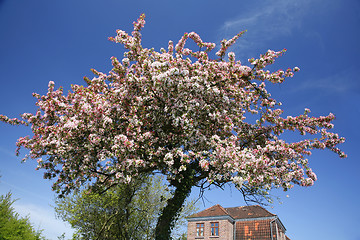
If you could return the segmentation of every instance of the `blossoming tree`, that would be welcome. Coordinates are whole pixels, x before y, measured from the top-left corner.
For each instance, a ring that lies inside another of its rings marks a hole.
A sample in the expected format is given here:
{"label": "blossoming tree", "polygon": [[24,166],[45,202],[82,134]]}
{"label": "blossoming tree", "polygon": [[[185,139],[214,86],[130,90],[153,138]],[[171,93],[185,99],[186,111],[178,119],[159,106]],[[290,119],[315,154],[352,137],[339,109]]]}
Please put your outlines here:
{"label": "blossoming tree", "polygon": [[[126,51],[122,60],[112,57],[113,70],[107,74],[94,70],[94,79],[85,78],[87,86],[72,85],[72,91],[65,94],[62,88],[55,89],[53,81],[49,83],[48,93],[43,96],[36,94],[38,111],[34,114],[24,113],[21,120],[0,115],[1,121],[16,125],[23,124],[31,127],[34,136],[21,137],[17,143],[18,149],[22,147],[30,150],[26,158],[37,159],[39,169],[45,169],[44,178],[55,179],[53,189],[60,194],[66,194],[86,183],[91,183],[95,186],[110,187],[123,182],[128,182],[139,174],[156,172],[166,175],[170,186],[174,188],[174,197],[169,199],[158,220],[155,239],[168,239],[176,216],[193,186],[220,185],[231,182],[246,196],[266,195],[268,190],[275,188],[289,189],[294,185],[311,186],[317,178],[308,165],[307,157],[313,149],[330,149],[342,157],[347,156],[335,146],[345,140],[329,130],[333,128],[334,115],[310,117],[308,108],[297,117],[283,117],[281,106],[267,91],[266,84],[282,83],[286,77],[291,77],[299,68],[271,72],[263,69],[286,51],[268,51],[257,59],[249,59],[250,66],[246,66],[237,61],[233,52],[226,53],[228,48],[241,36],[243,31],[228,41],[223,39],[216,53],[217,59],[210,59],[209,54],[217,45],[205,42],[194,32],[184,34],[176,45],[170,40],[167,50],[158,51],[142,47],[140,31],[145,23],[143,14],[134,24],[134,30],[131,35],[121,30],[117,30],[117,36],[109,40],[125,45]],[[296,142],[286,142],[281,137],[286,130],[309,136]],[[200,48],[196,51],[185,47],[185,42],[191,38]],[[255,120],[247,121],[250,114]]]}

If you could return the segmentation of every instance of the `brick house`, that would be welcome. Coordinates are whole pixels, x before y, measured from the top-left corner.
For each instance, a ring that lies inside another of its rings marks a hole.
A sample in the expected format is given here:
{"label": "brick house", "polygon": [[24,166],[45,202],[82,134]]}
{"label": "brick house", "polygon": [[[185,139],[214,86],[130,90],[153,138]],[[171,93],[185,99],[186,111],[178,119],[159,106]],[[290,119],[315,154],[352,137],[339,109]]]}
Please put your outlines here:
{"label": "brick house", "polygon": [[257,205],[240,207],[224,208],[220,205],[216,205],[188,217],[188,227],[187,240],[266,240],[290,240],[285,234],[286,230],[284,226],[277,215],[271,213],[262,207]]}

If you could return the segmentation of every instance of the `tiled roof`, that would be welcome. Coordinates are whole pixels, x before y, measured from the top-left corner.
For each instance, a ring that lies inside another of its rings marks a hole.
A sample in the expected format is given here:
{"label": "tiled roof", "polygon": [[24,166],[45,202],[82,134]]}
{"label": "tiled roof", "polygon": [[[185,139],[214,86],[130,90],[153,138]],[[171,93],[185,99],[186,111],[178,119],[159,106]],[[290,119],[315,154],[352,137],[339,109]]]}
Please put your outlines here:
{"label": "tiled roof", "polygon": [[217,204],[198,213],[194,214],[188,217],[191,218],[202,217],[219,216],[230,216],[229,214],[221,205]]}
{"label": "tiled roof", "polygon": [[276,216],[276,215],[269,212],[265,209],[258,205],[249,206],[237,207],[228,208],[224,208],[218,204],[192,215],[187,218],[191,218],[203,217],[222,216],[230,216],[234,219],[247,219],[256,218],[269,217]]}
{"label": "tiled roof", "polygon": [[226,210],[232,218],[237,219],[246,219],[253,218],[272,217],[277,215],[271,213],[262,207],[258,205],[254,205],[252,206],[245,206],[239,207],[225,208]]}
{"label": "tiled roof", "polygon": [[[269,226],[271,226],[271,222],[275,220],[282,232],[285,233],[286,229],[277,216],[258,205],[237,207],[225,208],[218,204],[192,215],[188,217],[188,221],[197,221],[201,219],[206,221],[210,220],[227,218],[228,220],[232,219],[231,222],[236,224],[236,239],[251,239],[246,237],[252,236],[251,240],[252,239],[270,239],[271,231]],[[286,240],[291,240],[286,235],[285,236]]]}

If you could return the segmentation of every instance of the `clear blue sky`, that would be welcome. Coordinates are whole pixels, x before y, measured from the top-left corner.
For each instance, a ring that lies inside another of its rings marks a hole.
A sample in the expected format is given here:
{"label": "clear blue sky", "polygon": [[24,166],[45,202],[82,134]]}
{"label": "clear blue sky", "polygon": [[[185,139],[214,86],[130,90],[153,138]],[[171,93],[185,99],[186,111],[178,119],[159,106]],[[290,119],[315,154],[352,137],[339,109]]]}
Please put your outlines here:
{"label": "clear blue sky", "polygon": [[[348,155],[348,159],[340,159],[332,152],[316,151],[310,158],[310,165],[318,175],[318,180],[313,187],[307,188],[296,187],[287,193],[273,192],[281,197],[282,204],[275,203],[269,210],[279,216],[287,229],[288,236],[292,239],[360,240],[359,173],[360,168],[359,155],[359,140],[360,94],[359,60],[360,52],[360,0],[304,0],[300,1],[278,0],[231,1],[193,0],[154,1],[88,0],[0,0],[0,113],[14,117],[24,112],[35,112],[33,92],[44,94],[50,80],[68,90],[71,83],[83,84],[82,76],[92,77],[91,67],[107,73],[111,68],[110,56],[122,57],[124,48],[107,40],[109,36],[114,36],[116,28],[131,31],[133,22],[142,12],[147,15],[145,28],[143,32],[143,42],[146,47],[153,47],[157,50],[167,46],[168,40],[178,41],[184,32],[196,31],[206,41],[218,42],[223,38],[228,38],[245,29],[249,30],[232,49],[243,62],[252,57],[257,57],[269,49],[278,50],[287,48],[288,52],[276,62],[275,68],[300,67],[301,71],[285,83],[272,87],[272,95],[283,102],[286,114],[294,116],[303,113],[305,107],[311,108],[313,115],[327,115],[330,111],[336,115],[335,130],[348,140],[341,147]],[[13,127],[0,123],[0,195],[12,190],[14,198],[19,198],[15,205],[17,210],[23,214],[29,214],[35,225],[45,229],[45,234],[52,240],[66,231],[70,237],[70,229],[55,219],[52,209],[54,195],[51,191],[51,182],[42,179],[42,171],[35,171],[36,164],[30,161],[21,165],[20,158],[15,157],[15,141],[20,137],[31,133],[25,127]],[[224,191],[216,190],[206,192],[204,209],[218,203],[227,208],[244,205],[240,194],[233,188],[228,188]],[[192,197],[198,196],[195,189]]]}

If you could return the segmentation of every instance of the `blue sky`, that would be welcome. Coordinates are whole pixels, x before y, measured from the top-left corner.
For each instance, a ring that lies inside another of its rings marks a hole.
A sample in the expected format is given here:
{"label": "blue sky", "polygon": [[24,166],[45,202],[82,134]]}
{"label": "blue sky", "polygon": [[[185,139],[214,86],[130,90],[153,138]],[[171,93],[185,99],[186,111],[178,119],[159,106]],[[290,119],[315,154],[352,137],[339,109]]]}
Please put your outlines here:
{"label": "blue sky", "polygon": [[[318,176],[318,180],[313,187],[307,188],[296,187],[288,192],[274,191],[280,198],[283,204],[276,203],[269,210],[279,216],[287,229],[288,236],[292,239],[360,240],[359,173],[359,140],[360,94],[359,60],[360,50],[360,0],[308,0],[296,1],[280,0],[228,1],[198,0],[150,1],[146,0],[130,1],[110,0],[64,0],[60,1],[44,0],[0,0],[0,113],[14,117],[24,112],[35,112],[33,92],[45,94],[49,80],[68,89],[71,83],[83,84],[83,76],[92,77],[91,68],[106,72],[111,70],[111,56],[122,57],[124,48],[107,40],[109,36],[115,36],[115,29],[132,30],[132,23],[142,12],[147,15],[143,36],[143,44],[147,47],[153,47],[157,50],[167,46],[168,40],[178,41],[184,32],[196,31],[204,40],[218,43],[223,38],[228,38],[245,29],[249,30],[231,49],[244,64],[248,58],[257,57],[269,49],[278,50],[285,48],[289,51],[274,64],[276,69],[297,66],[302,70],[285,83],[271,87],[273,96],[283,102],[285,114],[294,116],[303,113],[305,107],[311,108],[313,116],[326,115],[331,112],[336,115],[335,130],[347,140],[341,147],[348,155],[348,159],[339,159],[334,153],[316,150],[310,158],[310,165]],[[24,127],[11,127],[0,122],[0,195],[12,190],[14,198],[20,198],[14,205],[21,214],[29,214],[35,226],[45,229],[45,235],[54,240],[65,231],[69,237],[72,231],[59,220],[56,220],[51,206],[55,197],[51,189],[51,182],[42,178],[42,171],[35,171],[36,162],[20,163],[21,158],[15,156],[15,143],[18,138],[32,133]],[[205,193],[204,205],[199,205],[202,209],[217,204],[228,207],[245,205],[235,188],[226,187],[225,191],[213,190]],[[191,197],[196,198],[198,193],[195,188]]]}

